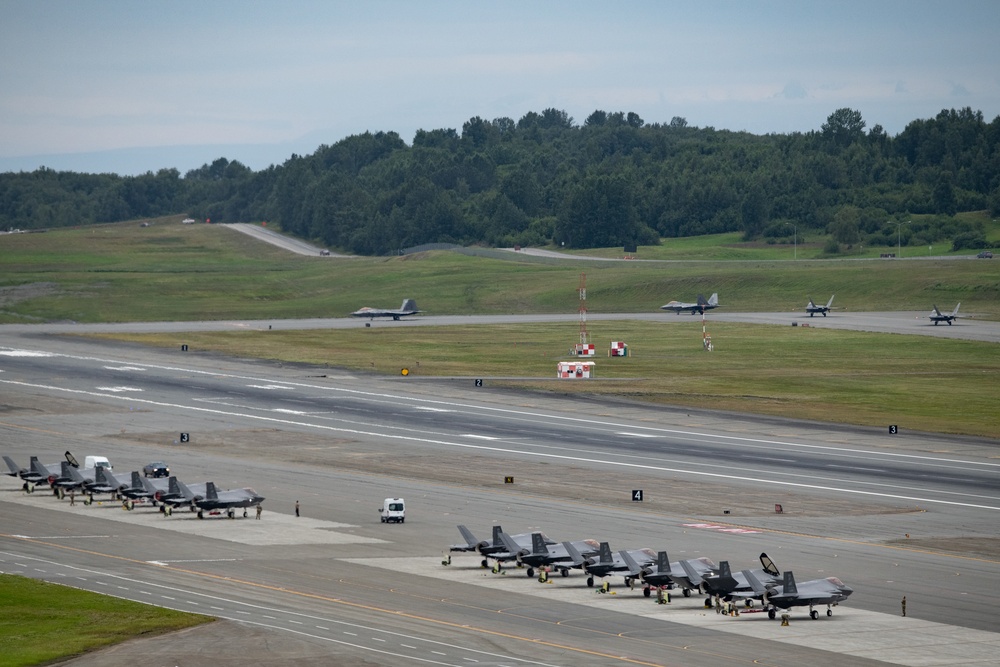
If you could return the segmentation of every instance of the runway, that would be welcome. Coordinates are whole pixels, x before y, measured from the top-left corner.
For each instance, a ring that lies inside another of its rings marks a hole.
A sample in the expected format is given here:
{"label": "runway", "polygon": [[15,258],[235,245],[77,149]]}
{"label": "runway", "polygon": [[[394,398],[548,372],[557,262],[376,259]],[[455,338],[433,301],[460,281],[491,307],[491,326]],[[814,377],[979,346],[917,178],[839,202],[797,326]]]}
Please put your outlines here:
{"label": "runway", "polygon": [[[81,340],[0,334],[1,451],[24,465],[32,453],[54,461],[64,452],[107,455],[121,472],[157,459],[166,460],[182,479],[252,487],[267,498],[262,520],[163,516],[150,507],[124,512],[116,502],[72,507],[48,494],[23,494],[14,478],[0,477],[0,569],[223,618],[285,647],[260,665],[313,655],[319,664],[624,664],[677,665],[830,663],[849,665],[987,664],[1000,646],[992,614],[982,613],[1000,581],[996,529],[1000,507],[1000,470],[995,440],[917,434],[894,439],[881,431],[589,401],[472,388],[457,380],[415,383],[303,367],[195,356]],[[729,619],[700,608],[701,598],[676,599],[665,609],[613,582],[614,595],[597,595],[578,574],[543,585],[515,571],[497,576],[460,557],[441,565],[448,545],[459,541],[458,522],[484,535],[495,522],[512,532],[543,530],[557,539],[606,538],[614,547],[667,549],[672,559],[706,556],[749,568],[762,550],[803,579],[838,575],[857,590],[848,602],[815,622],[795,610],[789,629],[756,613]],[[407,498],[407,523],[380,525],[376,508],[387,494]],[[630,501],[634,489],[646,491],[642,504]],[[294,502],[302,503],[303,518],[291,516]],[[909,602],[907,618],[899,614],[903,595]]]}

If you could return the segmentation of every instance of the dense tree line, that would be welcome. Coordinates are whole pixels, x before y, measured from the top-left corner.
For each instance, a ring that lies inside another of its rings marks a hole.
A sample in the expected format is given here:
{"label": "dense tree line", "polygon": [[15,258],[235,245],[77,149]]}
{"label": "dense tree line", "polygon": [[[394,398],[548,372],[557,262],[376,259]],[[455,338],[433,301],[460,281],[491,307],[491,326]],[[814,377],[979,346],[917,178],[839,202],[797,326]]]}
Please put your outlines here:
{"label": "dense tree line", "polygon": [[182,175],[172,168],[133,177],[40,170],[0,175],[0,228],[29,229],[125,220],[184,212],[215,221],[273,220],[286,231],[355,253],[384,254],[427,242],[500,245],[562,244],[571,248],[657,243],[659,239],[740,230],[746,239],[788,239],[794,230],[832,234],[833,250],[856,243],[895,245],[898,222],[913,214],[936,214],[936,219],[904,227],[904,242],[925,244],[944,238],[972,247],[984,245],[983,230],[954,222],[955,212],[988,209],[1000,215],[1000,116],[989,123],[970,108],[943,111],[933,118],[911,122],[898,136],[890,137],[879,124],[868,130],[860,112],[844,108],[833,112],[817,132],[761,135],[691,126],[679,116],[664,124],[646,122],[635,113],[595,111],[579,125],[561,109],[530,112],[519,120],[470,118],[460,129],[419,130],[409,146],[394,131],[355,135],[258,172],[223,158]]}

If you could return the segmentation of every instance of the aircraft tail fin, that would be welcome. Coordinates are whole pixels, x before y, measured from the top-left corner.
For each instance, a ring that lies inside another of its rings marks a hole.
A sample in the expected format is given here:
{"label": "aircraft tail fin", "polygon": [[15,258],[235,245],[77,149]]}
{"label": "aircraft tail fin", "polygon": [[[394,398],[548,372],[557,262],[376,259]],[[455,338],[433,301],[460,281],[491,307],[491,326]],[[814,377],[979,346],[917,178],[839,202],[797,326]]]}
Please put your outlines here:
{"label": "aircraft tail fin", "polygon": [[797,587],[792,571],[785,571],[782,589],[783,594],[788,595],[798,595]]}
{"label": "aircraft tail fin", "polygon": [[142,479],[138,471],[132,471],[131,476],[131,489],[144,489],[141,479]]}
{"label": "aircraft tail fin", "polygon": [[403,311],[412,311],[416,312],[418,310],[414,299],[405,299],[402,304],[401,309]]}
{"label": "aircraft tail fin", "polygon": [[205,499],[208,500],[218,500],[218,494],[214,482],[210,481],[206,482]]}
{"label": "aircraft tail fin", "polygon": [[680,563],[689,581],[696,586],[699,586],[704,580],[702,576],[691,564],[688,560],[681,560]]}
{"label": "aircraft tail fin", "polygon": [[481,546],[480,542],[470,530],[465,525],[457,525],[458,529],[470,548],[477,548]]}
{"label": "aircraft tail fin", "polygon": [[709,299],[707,303],[712,306],[717,306],[718,304],[718,295],[717,293],[713,293]]}
{"label": "aircraft tail fin", "polygon": [[521,552],[521,547],[508,535],[504,532],[500,530],[499,535],[501,542],[511,555],[515,556]]}
{"label": "aircraft tail fin", "polygon": [[498,547],[505,545],[501,539],[502,527],[499,525],[493,525],[493,539],[492,543],[494,547]]}
{"label": "aircraft tail fin", "polygon": [[809,301],[807,307],[807,308],[811,308],[815,309],[816,305],[812,297],[809,297]]}
{"label": "aircraft tail fin", "polygon": [[667,552],[663,551],[658,552],[657,567],[657,571],[660,573],[669,573],[671,569]]}
{"label": "aircraft tail fin", "polygon": [[175,487],[183,498],[188,501],[192,501],[196,500],[196,495],[183,483],[175,477],[171,477],[172,482],[171,486],[171,490]]}
{"label": "aircraft tail fin", "polygon": [[549,553],[546,543],[542,534],[538,532],[531,533],[532,543],[532,553],[545,554]]}
{"label": "aircraft tail fin", "polygon": [[102,485],[110,485],[112,481],[108,479],[103,466],[98,466],[95,470],[95,483]]}
{"label": "aircraft tail fin", "polygon": [[960,305],[960,301],[956,306],[954,310],[951,315],[953,316],[951,317],[956,317],[958,314]]}
{"label": "aircraft tail fin", "polygon": [[832,307],[832,305],[835,295],[832,295],[829,300],[826,306],[828,309]]}
{"label": "aircraft tail fin", "polygon": [[639,575],[642,571],[641,567],[627,551],[621,550],[619,554],[628,567],[630,576],[634,576]]}
{"label": "aircraft tail fin", "polygon": [[709,302],[706,300],[703,294],[699,294],[697,297],[697,305],[701,306],[708,305]]}
{"label": "aircraft tail fin", "polygon": [[765,594],[767,589],[764,585],[754,574],[751,570],[742,570],[742,573],[751,587],[754,593],[758,595]]}
{"label": "aircraft tail fin", "polygon": [[31,456],[29,462],[29,470],[37,474],[48,476],[48,470],[42,466],[37,456]]}
{"label": "aircraft tail fin", "polygon": [[940,317],[942,314],[938,307],[934,303],[933,306],[933,313]]}
{"label": "aircraft tail fin", "polygon": [[603,564],[613,563],[613,557],[611,551],[609,542],[601,542],[599,549],[599,562]]}
{"label": "aircraft tail fin", "polygon": [[771,558],[767,554],[762,552],[759,558],[764,571],[772,576],[777,577],[781,576],[780,572]]}
{"label": "aircraft tail fin", "polygon": [[563,546],[570,557],[572,562],[572,566],[577,566],[583,563],[585,560],[583,556],[575,546],[570,542],[567,541],[562,543]]}
{"label": "aircraft tail fin", "polygon": [[68,478],[74,481],[82,481],[83,479],[76,468],[67,461],[63,461],[61,464],[61,474],[63,478]]}
{"label": "aircraft tail fin", "polygon": [[20,474],[21,470],[11,458],[7,455],[3,455],[2,459],[3,458],[6,463],[8,467],[10,476],[17,476]]}

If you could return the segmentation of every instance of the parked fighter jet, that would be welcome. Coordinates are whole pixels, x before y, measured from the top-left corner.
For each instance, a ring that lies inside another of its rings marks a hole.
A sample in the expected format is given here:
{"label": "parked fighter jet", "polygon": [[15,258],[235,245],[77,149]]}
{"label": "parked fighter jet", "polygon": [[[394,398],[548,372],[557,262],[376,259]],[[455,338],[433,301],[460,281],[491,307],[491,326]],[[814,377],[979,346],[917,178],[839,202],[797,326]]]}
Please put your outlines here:
{"label": "parked fighter jet", "polygon": [[376,317],[390,317],[394,320],[398,321],[400,317],[412,315],[421,312],[416,306],[415,300],[411,299],[405,299],[400,309],[383,309],[368,307],[364,307],[350,314],[355,317],[366,317],[372,319]]}
{"label": "parked fighter jet", "polygon": [[[506,533],[501,532],[500,536],[507,549],[507,554],[495,554],[494,558],[502,560],[516,560],[519,565],[527,565],[527,577],[534,577],[534,568],[544,566],[553,565],[561,571],[562,576],[568,576],[569,569],[582,566],[582,562],[575,562],[563,543],[556,545],[547,545],[541,533],[532,533],[532,544],[530,549],[520,546]],[[595,540],[589,539],[570,543],[585,557],[592,556],[598,554],[600,546]]]}
{"label": "parked fighter jet", "polygon": [[[30,493],[36,484],[47,481],[49,475],[47,466],[42,466],[46,471],[45,475],[36,470],[37,457],[32,456],[30,460],[28,468],[21,468],[15,463],[11,457],[4,455],[3,458],[7,465],[9,470],[6,474],[13,477],[18,477],[24,480],[24,489]],[[60,464],[52,464],[57,471],[60,470]]]}
{"label": "parked fighter jet", "polygon": [[817,313],[819,313],[826,317],[827,313],[832,310],[832,305],[835,295],[832,295],[825,306],[820,305],[816,305],[812,298],[809,298],[809,302],[806,307],[806,312],[812,317]]}
{"label": "parked fighter jet", "polygon": [[943,314],[934,303],[933,310],[929,316],[929,319],[933,322],[935,326],[940,322],[945,322],[950,326],[954,320],[958,319],[958,313],[960,304],[959,302],[951,314]]}
{"label": "parked fighter jet", "polygon": [[68,468],[70,479],[78,484],[77,488],[81,490],[87,497],[84,504],[92,504],[94,494],[111,494],[112,498],[116,499],[121,486],[116,480],[106,478],[112,473],[107,473],[103,467],[98,467],[94,469],[94,477],[92,480],[87,478],[83,475],[82,471],[70,465]]}
{"label": "parked fighter jet", "polygon": [[[608,542],[600,542],[597,557],[585,557],[570,543],[563,543],[574,562],[581,562],[583,571],[588,574],[587,585],[591,587],[594,585],[594,576],[602,579],[615,572],[627,572],[631,569],[621,556],[613,554]],[[656,563],[657,556],[656,552],[648,548],[627,551],[636,563],[643,567]]]}
{"label": "parked fighter jet", "polygon": [[[751,592],[752,588],[742,572],[732,573],[729,561],[720,561],[718,573],[698,574],[687,561],[681,561],[682,565],[692,580],[697,579],[700,583],[700,588],[711,596],[705,603],[709,606],[712,601],[711,597],[718,597],[728,599],[733,592]],[[761,553],[759,558],[763,568],[751,570],[765,586],[781,583],[781,575],[774,563],[766,553]],[[752,600],[747,598],[747,606],[752,606]]]}
{"label": "parked fighter jet", "polygon": [[[470,552],[474,551],[485,557],[481,562],[482,567],[488,567],[487,557],[496,554],[507,554],[507,548],[499,537],[502,530],[501,525],[494,525],[492,529],[493,534],[491,542],[480,540],[464,525],[457,525],[459,530],[466,542],[462,544],[451,545],[449,550],[453,552]],[[521,548],[529,548],[532,542],[531,533],[524,533],[510,536]],[[542,534],[546,545],[555,545],[555,541]]]}
{"label": "parked fighter jet", "polygon": [[153,505],[156,505],[155,495],[156,491],[150,491],[143,486],[141,481],[142,477],[138,471],[132,471],[130,483],[125,483],[120,480],[112,473],[105,470],[103,474],[105,478],[109,483],[117,485],[119,490],[119,494],[123,500],[123,507],[127,510],[133,510],[135,500],[151,500]]}
{"label": "parked fighter jet", "polygon": [[[635,579],[641,580],[644,584],[643,591],[644,596],[649,597],[651,593],[651,588],[664,586],[671,587],[676,586],[681,588],[684,596],[689,598],[692,590],[701,590],[700,579],[694,582],[680,562],[670,563],[666,552],[662,551],[658,552],[655,565],[640,566],[628,551],[618,551],[622,558],[629,566],[628,580],[627,585],[631,586]],[[690,569],[701,578],[707,575],[716,573],[718,569],[712,561],[705,557],[694,559],[689,559]]]}
{"label": "parked fighter jet", "polygon": [[235,518],[235,508],[244,508],[244,518],[248,515],[246,508],[259,504],[265,499],[250,488],[246,488],[234,490],[217,490],[213,482],[206,482],[204,495],[198,495],[180,481],[175,482],[184,496],[197,510],[198,519],[204,519],[204,510],[211,511],[225,509],[228,518]]}
{"label": "parked fighter jet", "polygon": [[742,574],[752,586],[754,597],[759,597],[767,608],[769,618],[775,619],[777,609],[788,609],[794,606],[808,606],[810,618],[815,619],[820,615],[813,607],[818,604],[827,604],[827,616],[833,616],[832,607],[837,605],[853,593],[853,589],[845,585],[837,576],[803,582],[797,586],[792,571],[785,571],[782,584],[774,584],[767,586],[760,581],[751,570],[743,570]]}
{"label": "parked fighter jet", "polygon": [[696,313],[704,313],[705,311],[719,307],[718,298],[717,293],[713,293],[711,297],[706,301],[703,295],[698,295],[697,303],[687,303],[676,301],[672,301],[660,307],[663,310],[672,311],[677,314],[686,311],[693,315]]}

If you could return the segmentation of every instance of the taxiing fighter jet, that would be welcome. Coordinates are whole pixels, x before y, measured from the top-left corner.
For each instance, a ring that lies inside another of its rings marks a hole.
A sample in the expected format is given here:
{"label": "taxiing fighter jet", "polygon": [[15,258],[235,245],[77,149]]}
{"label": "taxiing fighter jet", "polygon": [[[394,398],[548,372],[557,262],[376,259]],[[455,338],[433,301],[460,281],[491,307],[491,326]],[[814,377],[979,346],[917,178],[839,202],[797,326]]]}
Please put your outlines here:
{"label": "taxiing fighter jet", "polygon": [[792,571],[785,571],[781,584],[773,584],[768,586],[761,582],[751,570],[743,570],[742,574],[752,586],[754,597],[760,598],[767,609],[769,618],[774,619],[778,609],[788,609],[794,606],[808,606],[810,618],[815,619],[820,615],[813,607],[820,604],[827,604],[827,616],[833,616],[832,607],[843,601],[853,593],[853,589],[846,585],[837,576],[808,581],[796,584]]}
{"label": "taxiing fighter jet", "polygon": [[959,302],[951,314],[943,314],[936,305],[933,305],[933,309],[928,318],[933,322],[935,326],[940,322],[945,322],[951,326],[954,320],[958,319],[958,313],[960,304]]}
{"label": "taxiing fighter jet", "polygon": [[686,303],[678,301],[671,301],[660,308],[661,310],[672,311],[677,314],[686,311],[693,315],[697,313],[704,313],[705,311],[719,307],[717,292],[713,294],[707,301],[703,295],[698,295],[697,303]]}
{"label": "taxiing fighter jet", "polygon": [[350,314],[355,317],[360,317],[373,319],[377,317],[390,317],[394,320],[398,321],[400,317],[412,315],[421,312],[416,306],[415,300],[411,299],[405,299],[400,309],[384,309],[368,307],[364,307]]}
{"label": "taxiing fighter jet", "polygon": [[805,310],[812,317],[818,313],[826,317],[828,312],[833,309],[832,305],[835,295],[832,295],[826,305],[816,305],[811,296]]}

